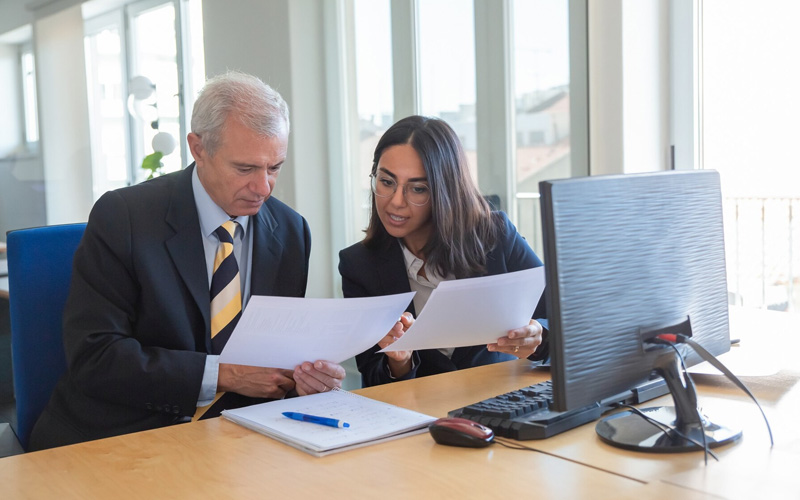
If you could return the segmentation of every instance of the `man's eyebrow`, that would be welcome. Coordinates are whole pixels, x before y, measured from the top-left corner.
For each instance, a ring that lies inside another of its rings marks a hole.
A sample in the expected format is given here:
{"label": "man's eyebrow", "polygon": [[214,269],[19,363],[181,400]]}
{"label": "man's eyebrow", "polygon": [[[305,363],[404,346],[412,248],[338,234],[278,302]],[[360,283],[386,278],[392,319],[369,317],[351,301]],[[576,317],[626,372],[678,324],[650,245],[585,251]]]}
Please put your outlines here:
{"label": "man's eyebrow", "polygon": [[[232,163],[235,167],[246,168],[262,168],[262,165],[253,164],[246,162],[241,162],[233,161]],[[273,165],[269,165],[265,168],[270,168],[281,167],[285,163],[285,159]]]}

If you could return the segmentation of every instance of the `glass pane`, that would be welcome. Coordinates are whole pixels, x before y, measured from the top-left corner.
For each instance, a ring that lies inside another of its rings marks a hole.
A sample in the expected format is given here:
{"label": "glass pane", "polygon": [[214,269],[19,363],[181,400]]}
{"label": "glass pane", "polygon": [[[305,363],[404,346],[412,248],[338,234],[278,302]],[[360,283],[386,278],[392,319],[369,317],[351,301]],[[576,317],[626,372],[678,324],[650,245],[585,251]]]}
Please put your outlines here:
{"label": "glass pane", "polygon": [[477,181],[476,90],[474,8],[472,0],[425,0],[419,2],[419,39],[421,110],[424,115],[435,116],[447,121],[459,137],[464,147],[473,178]]}
{"label": "glass pane", "polygon": [[128,184],[127,126],[122,88],[122,59],[119,27],[114,26],[85,37],[85,48],[87,64],[87,83],[89,107],[93,179],[93,193],[95,200],[108,190],[119,188]]}
{"label": "glass pane", "polygon": [[191,113],[197,93],[201,90],[205,82],[205,71],[204,58],[202,4],[201,0],[189,0],[186,4],[186,11],[188,20],[187,24],[188,28],[184,35],[188,40],[188,44],[189,48],[188,53],[190,59],[188,63],[184,63],[184,68],[188,70],[189,77],[186,84],[185,112],[187,116],[186,123],[186,131],[190,130]]}
{"label": "glass pane", "polygon": [[35,72],[34,56],[32,51],[25,51],[22,55],[21,61],[22,65],[23,88],[25,123],[25,138],[28,143],[36,143],[39,139],[37,102]]}
{"label": "glass pane", "polygon": [[[176,50],[175,11],[172,2],[133,14],[131,18],[131,78],[143,76],[149,79],[155,86],[153,95],[145,99],[136,106],[136,149],[133,156],[136,165],[141,165],[142,159],[153,152],[152,139],[157,132],[167,132],[175,139],[176,147],[172,153],[162,158],[162,174],[182,169],[181,152],[179,90]],[[136,169],[136,181],[142,181],[148,173],[141,169]]]}
{"label": "glass pane", "polygon": [[356,76],[356,97],[359,121],[359,145],[352,173],[354,200],[356,207],[352,234],[348,236],[348,243],[361,240],[369,219],[369,174],[371,170],[374,150],[379,139],[392,123],[394,107],[393,100],[390,0],[354,0],[355,28]]}
{"label": "glass pane", "polygon": [[732,304],[787,311],[800,311],[800,171],[797,167],[795,144],[800,133],[800,92],[800,33],[795,27],[800,15],[800,2],[766,0],[757,4],[741,0],[705,0],[702,4],[702,167],[720,171],[723,191],[729,292]]}
{"label": "glass pane", "polygon": [[540,180],[570,177],[570,129],[568,11],[568,0],[513,0],[514,89],[515,101],[516,171],[519,229],[538,253],[542,255],[538,192],[538,184]]}

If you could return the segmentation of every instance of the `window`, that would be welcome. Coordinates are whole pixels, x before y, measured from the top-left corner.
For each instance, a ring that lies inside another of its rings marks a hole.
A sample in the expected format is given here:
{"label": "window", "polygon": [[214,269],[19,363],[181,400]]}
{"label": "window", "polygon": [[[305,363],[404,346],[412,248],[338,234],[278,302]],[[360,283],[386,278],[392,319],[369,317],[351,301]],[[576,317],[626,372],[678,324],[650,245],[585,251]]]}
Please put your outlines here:
{"label": "window", "polygon": [[358,149],[355,160],[352,191],[355,195],[353,234],[348,235],[348,244],[360,240],[368,223],[369,215],[370,186],[368,177],[371,171],[374,150],[379,139],[394,121],[392,69],[390,0],[356,0],[354,4],[356,68],[356,104],[358,111]]}
{"label": "window", "polygon": [[[367,176],[376,142],[389,125],[410,114],[434,115],[447,121],[462,140],[472,173],[484,193],[498,199],[536,251],[541,253],[538,205],[538,181],[544,178],[567,177],[574,173],[572,136],[575,129],[570,103],[571,67],[570,27],[576,18],[585,23],[586,1],[574,0],[353,0],[353,11],[338,27],[355,40],[347,52],[355,67],[355,85],[349,86],[347,101],[357,102],[359,126],[349,128],[359,135],[349,154],[348,174],[350,195],[346,200],[349,225],[348,244],[361,239],[367,223],[369,194]],[[572,15],[582,9],[583,17]]]}
{"label": "window", "polygon": [[[85,22],[85,44],[89,98],[93,169],[93,189],[95,199],[108,190],[142,181],[150,174],[141,167],[144,158],[153,152],[152,138],[161,131],[171,135],[176,145],[175,150],[161,159],[161,174],[176,171],[187,165],[188,155],[183,144],[190,120],[189,116],[195,93],[202,85],[205,77],[202,49],[202,12],[200,0],[140,0],[109,12],[88,17]],[[188,68],[181,67],[180,61],[186,61]]]}
{"label": "window", "polygon": [[[134,108],[132,127],[135,153],[133,157],[134,165],[141,165],[143,157],[153,152],[151,144],[154,136],[159,132],[167,132],[175,139],[177,145],[175,151],[161,159],[163,173],[173,172],[181,169],[184,163],[182,159],[182,134],[180,122],[180,99],[175,22],[176,16],[176,8],[173,2],[164,3],[158,0],[133,3],[128,7],[131,45],[128,61],[130,78],[145,77],[153,84],[153,94],[137,104]],[[147,173],[142,169],[135,169],[134,182],[145,180]]]}
{"label": "window", "polygon": [[473,178],[477,181],[477,157],[475,39],[475,20],[472,0],[427,0],[419,2],[419,48],[421,114],[438,117],[446,121],[461,139]]}
{"label": "window", "polygon": [[539,227],[540,214],[538,208],[538,184],[541,180],[571,177],[570,138],[570,74],[568,0],[513,0],[513,44],[515,127],[517,136],[515,170],[518,225],[519,230],[528,240],[540,256],[543,252]]}
{"label": "window", "polygon": [[94,21],[86,26],[85,46],[90,115],[90,129],[92,157],[93,195],[95,200],[108,190],[119,188],[129,184],[127,117],[125,113],[124,84],[123,49],[121,15],[111,15]]}
{"label": "window", "polygon": [[800,124],[796,119],[800,112],[800,67],[795,63],[800,57],[800,36],[795,25],[800,16],[800,3],[772,0],[756,4],[742,0],[705,0],[699,5],[701,42],[697,48],[701,63],[700,107],[701,113],[700,138],[701,166],[720,171],[723,189],[729,293],[732,304],[787,311],[800,311],[800,171],[797,167],[795,144],[800,133]]}
{"label": "window", "polygon": [[38,114],[37,103],[35,65],[33,52],[30,45],[27,45],[22,48],[20,57],[22,82],[24,117],[24,136],[25,142],[29,150],[36,149],[39,139]]}

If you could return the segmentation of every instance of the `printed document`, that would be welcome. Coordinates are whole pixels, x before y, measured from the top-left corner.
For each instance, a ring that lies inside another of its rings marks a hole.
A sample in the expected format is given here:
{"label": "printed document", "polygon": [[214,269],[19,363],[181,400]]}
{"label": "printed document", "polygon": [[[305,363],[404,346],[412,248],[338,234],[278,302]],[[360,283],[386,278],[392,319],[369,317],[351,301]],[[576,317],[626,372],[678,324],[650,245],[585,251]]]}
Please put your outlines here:
{"label": "printed document", "polygon": [[404,335],[381,352],[458,347],[494,343],[510,331],[528,324],[544,290],[545,285],[544,266],[493,276],[443,281],[434,289],[421,313]]}
{"label": "printed document", "polygon": [[375,297],[338,299],[252,296],[220,356],[221,363],[290,369],[305,361],[325,360],[340,363],[372,347],[394,326],[413,298],[414,292]]}

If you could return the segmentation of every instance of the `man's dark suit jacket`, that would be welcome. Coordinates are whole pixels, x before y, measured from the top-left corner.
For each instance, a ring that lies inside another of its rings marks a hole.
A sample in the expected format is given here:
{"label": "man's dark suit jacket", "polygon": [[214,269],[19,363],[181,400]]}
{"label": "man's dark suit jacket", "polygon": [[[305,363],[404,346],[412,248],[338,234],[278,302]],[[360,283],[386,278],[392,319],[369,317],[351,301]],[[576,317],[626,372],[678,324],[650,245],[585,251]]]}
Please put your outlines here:
{"label": "man's dark suit jacket", "polygon": [[[186,420],[195,413],[207,355],[210,351],[209,284],[199,221],[192,188],[193,165],[183,170],[144,183],[104,194],[93,207],[83,239],[75,254],[71,286],[64,313],[64,343],[68,367],[34,429],[30,442],[34,450],[160,427]],[[269,198],[250,222],[253,232],[251,294],[302,297],[306,289],[310,248],[310,231],[305,219],[277,199]]]}
{"label": "man's dark suit jacket", "polygon": [[[399,242],[392,238],[387,246],[369,249],[360,242],[340,251],[339,271],[342,277],[342,288],[344,297],[365,297],[395,294],[411,291],[405,262]],[[402,380],[510,360],[518,359],[508,354],[488,351],[484,345],[455,348],[451,359],[436,349],[414,351],[413,356],[414,369],[402,378]],[[497,243],[487,256],[487,275],[497,275],[541,266],[542,262],[518,232],[505,213],[496,211],[493,216],[502,227]],[[376,345],[355,357],[365,387],[394,381],[390,376],[385,355],[377,352],[380,348]],[[533,317],[546,325],[546,310],[544,294],[536,307]],[[531,359],[544,359],[547,355],[547,346],[545,341]],[[412,301],[407,310],[416,316]]]}

